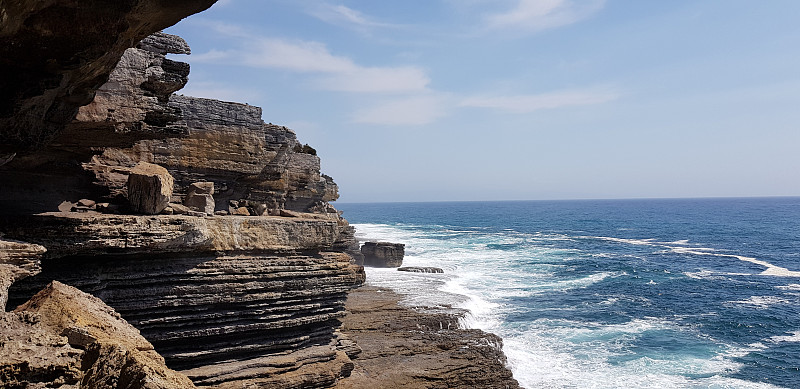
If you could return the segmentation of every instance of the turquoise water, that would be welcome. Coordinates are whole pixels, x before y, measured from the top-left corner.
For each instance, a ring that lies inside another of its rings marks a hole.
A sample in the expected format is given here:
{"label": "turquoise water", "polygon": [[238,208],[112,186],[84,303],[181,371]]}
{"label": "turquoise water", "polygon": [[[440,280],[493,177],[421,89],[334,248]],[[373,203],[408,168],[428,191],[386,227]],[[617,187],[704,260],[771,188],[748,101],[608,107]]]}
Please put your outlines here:
{"label": "turquoise water", "polygon": [[384,240],[407,244],[404,265],[443,267],[445,274],[410,274],[387,269],[368,269],[368,282],[407,293],[407,304],[435,306],[448,304],[471,310],[465,325],[490,331],[502,336],[511,369],[522,385],[528,388],[800,388],[800,198],[753,199],[633,200],[359,204],[337,204],[355,227],[361,240]]}

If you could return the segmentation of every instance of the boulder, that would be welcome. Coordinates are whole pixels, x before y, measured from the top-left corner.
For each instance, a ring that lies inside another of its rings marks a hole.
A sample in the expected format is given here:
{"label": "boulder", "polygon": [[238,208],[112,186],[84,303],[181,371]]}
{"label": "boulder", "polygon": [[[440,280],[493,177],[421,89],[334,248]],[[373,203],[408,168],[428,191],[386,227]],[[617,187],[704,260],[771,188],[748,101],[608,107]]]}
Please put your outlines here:
{"label": "boulder", "polygon": [[401,267],[396,270],[401,271],[419,273],[444,273],[443,269],[435,267]]}
{"label": "boulder", "polygon": [[213,215],[215,210],[215,201],[213,197],[214,191],[214,182],[195,182],[190,185],[188,191],[187,195],[184,201],[184,205],[195,211],[202,212],[208,215]]}
{"label": "boulder", "polygon": [[401,267],[404,254],[404,244],[385,242],[365,242],[361,248],[361,252],[364,256],[364,266],[379,267]]}
{"label": "boulder", "polygon": [[138,213],[155,215],[159,213],[168,205],[173,189],[174,180],[167,170],[161,166],[145,162],[139,162],[130,172],[127,183],[128,193],[128,197],[132,210]]}

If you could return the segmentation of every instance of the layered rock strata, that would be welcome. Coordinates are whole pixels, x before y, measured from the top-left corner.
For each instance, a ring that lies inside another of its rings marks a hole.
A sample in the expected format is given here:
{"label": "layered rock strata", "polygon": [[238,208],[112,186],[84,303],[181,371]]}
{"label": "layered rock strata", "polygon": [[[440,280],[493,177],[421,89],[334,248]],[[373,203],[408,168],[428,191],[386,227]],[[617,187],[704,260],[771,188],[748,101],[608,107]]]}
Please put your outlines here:
{"label": "layered rock strata", "polygon": [[349,253],[359,253],[353,229],[328,202],[339,197],[333,179],[320,173],[320,162],[313,148],[299,143],[291,129],[262,122],[260,109],[249,105],[171,95],[186,82],[187,65],[165,59],[166,52],[189,52],[183,39],[159,32],[127,50],[90,105],[82,107],[72,123],[46,147],[0,166],[0,178],[6,190],[0,192],[0,231],[6,238],[38,245],[48,250],[42,254],[42,273],[14,283],[9,292],[11,306],[22,303],[54,279],[103,299],[148,339],[170,367],[183,371],[199,386],[230,387],[327,387],[349,374],[353,367],[337,329],[348,290],[364,282],[364,272]]}

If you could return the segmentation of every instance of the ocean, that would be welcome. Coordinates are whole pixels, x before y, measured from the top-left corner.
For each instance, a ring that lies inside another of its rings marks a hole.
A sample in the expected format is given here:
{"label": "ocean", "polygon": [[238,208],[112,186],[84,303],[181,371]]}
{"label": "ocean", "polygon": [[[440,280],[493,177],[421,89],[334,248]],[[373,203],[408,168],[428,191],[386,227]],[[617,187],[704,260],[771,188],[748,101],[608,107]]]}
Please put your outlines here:
{"label": "ocean", "polygon": [[357,230],[357,238],[406,244],[405,266],[432,266],[444,269],[444,274],[405,273],[390,269],[367,268],[368,284],[388,287],[406,295],[405,305],[436,307],[447,305],[470,310],[463,325],[497,334],[504,339],[504,350],[515,377],[525,388],[800,388],[800,198],[728,198],[718,199],[544,201],[336,204]]}

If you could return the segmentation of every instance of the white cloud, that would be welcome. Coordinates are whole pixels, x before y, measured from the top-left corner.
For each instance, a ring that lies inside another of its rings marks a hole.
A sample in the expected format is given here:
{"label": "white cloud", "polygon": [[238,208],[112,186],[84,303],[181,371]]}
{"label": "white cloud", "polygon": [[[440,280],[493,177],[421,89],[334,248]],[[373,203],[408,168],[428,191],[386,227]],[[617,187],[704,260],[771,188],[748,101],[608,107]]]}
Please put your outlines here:
{"label": "white cloud", "polygon": [[291,41],[269,38],[262,38],[247,52],[243,53],[242,58],[244,64],[255,67],[276,68],[293,71],[302,72],[345,73],[357,70],[358,66],[349,58],[332,55],[323,44],[317,42],[299,41]]}
{"label": "white cloud", "polygon": [[514,8],[502,13],[488,15],[486,19],[489,28],[495,29],[504,28],[513,28],[537,31],[572,24],[584,19],[590,16],[602,8],[605,0],[518,0]]}
{"label": "white cloud", "polygon": [[422,69],[411,67],[400,67],[366,68],[360,67],[348,72],[344,72],[318,80],[317,85],[322,89],[338,91],[369,93],[388,92],[407,93],[425,91],[430,80]]}
{"label": "white cloud", "polygon": [[447,100],[440,96],[431,95],[429,96],[416,96],[392,100],[367,108],[358,111],[353,115],[352,120],[356,123],[378,125],[421,125],[428,124],[445,115],[448,109]]}
{"label": "white cloud", "polygon": [[328,23],[349,27],[364,31],[371,28],[378,27],[394,27],[391,24],[379,22],[359,11],[347,7],[343,5],[321,4],[309,10],[309,13],[313,16]]}
{"label": "white cloud", "polygon": [[243,32],[240,28],[223,24],[209,23],[208,25],[223,34],[239,38],[245,38],[249,43],[248,48],[222,51],[215,50],[192,56],[191,62],[221,62],[246,65],[251,67],[280,69],[293,72],[317,74],[321,77],[311,83],[320,89],[336,91],[364,93],[398,93],[425,92],[430,80],[423,69],[412,66],[398,66],[380,67],[359,65],[349,58],[332,54],[324,44],[312,41],[292,40],[252,36],[242,36]]}
{"label": "white cloud", "polygon": [[585,90],[571,90],[557,91],[548,93],[531,95],[493,96],[475,96],[464,99],[459,105],[463,107],[472,107],[493,109],[515,113],[528,113],[539,110],[575,106],[599,104],[615,100],[619,97],[619,93],[609,89],[587,89]]}

